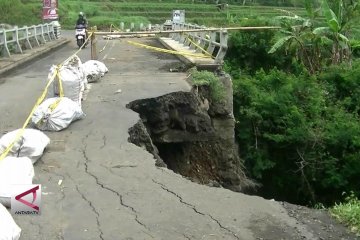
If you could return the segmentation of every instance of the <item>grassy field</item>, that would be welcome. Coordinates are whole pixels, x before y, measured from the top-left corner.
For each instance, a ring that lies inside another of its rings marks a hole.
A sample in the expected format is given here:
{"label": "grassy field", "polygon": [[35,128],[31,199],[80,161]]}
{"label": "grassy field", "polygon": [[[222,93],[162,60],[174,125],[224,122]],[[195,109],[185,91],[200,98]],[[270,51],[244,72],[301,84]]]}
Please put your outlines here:
{"label": "grassy field", "polygon": [[[68,0],[59,0],[59,4],[60,22],[64,28],[73,28],[78,12],[83,11],[86,15],[89,21],[90,25],[95,25],[101,28],[106,28],[111,24],[118,26],[122,22],[129,26],[131,22],[138,23],[145,23],[160,24],[164,23],[166,19],[171,19],[172,11],[176,9],[185,10],[186,14],[186,22],[204,25],[219,26],[228,26],[237,22],[239,19],[263,16],[270,17],[285,14],[277,7],[253,6],[247,6],[229,5],[228,9],[224,11],[219,11],[214,4],[192,3],[192,0],[182,0],[181,3],[177,3],[173,0],[164,1],[152,0],[147,1],[135,0],[125,2],[104,0],[90,1]],[[29,25],[41,22],[41,1],[37,0],[29,0],[25,1],[15,0],[2,0],[0,3],[0,14],[9,24]],[[300,8],[281,8],[295,13],[301,16],[305,14],[305,10]],[[15,12],[15,8],[22,13],[14,17]],[[7,4],[7,10],[2,13],[3,5]]]}
{"label": "grassy field", "polygon": [[[256,6],[252,7],[246,6],[235,6],[230,5],[227,11],[218,11],[215,5],[209,4],[184,4],[149,2],[107,2],[103,3],[97,2],[91,2],[67,1],[60,5],[62,21],[65,26],[72,25],[76,16],[77,12],[81,11],[85,12],[91,24],[103,27],[112,23],[117,26],[121,21],[129,24],[130,21],[141,22],[147,19],[147,23],[159,24],[164,23],[166,19],[171,19],[172,10],[177,9],[185,10],[187,22],[199,24],[211,24],[217,26],[229,25],[229,16],[231,15],[232,19],[237,18],[245,18],[257,16],[275,16],[283,14],[278,8],[270,7],[262,7]],[[297,15],[302,15],[305,13],[303,9],[295,9],[291,8],[286,10],[295,11]],[[71,11],[66,14],[64,14],[67,9],[71,9]]]}

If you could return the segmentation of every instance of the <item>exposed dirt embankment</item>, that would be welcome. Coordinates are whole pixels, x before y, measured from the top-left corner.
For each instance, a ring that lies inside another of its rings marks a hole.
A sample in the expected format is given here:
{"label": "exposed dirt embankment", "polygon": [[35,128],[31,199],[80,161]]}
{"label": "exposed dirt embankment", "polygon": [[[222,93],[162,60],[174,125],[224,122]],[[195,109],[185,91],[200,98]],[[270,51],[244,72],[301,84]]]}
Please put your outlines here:
{"label": "exposed dirt embankment", "polygon": [[140,114],[141,121],[130,129],[130,141],[136,145],[144,147],[156,157],[158,166],[166,166],[174,171],[199,183],[225,187],[235,191],[244,191],[251,186],[251,182],[246,177],[243,171],[242,162],[238,155],[238,150],[234,138],[234,120],[232,112],[232,90],[231,79],[224,75],[221,79],[227,91],[227,95],[222,101],[212,102],[210,95],[210,89],[206,86],[194,87],[191,92],[176,92],[155,98],[138,100],[130,103],[127,107]]}
{"label": "exposed dirt embankment", "polygon": [[[196,182],[212,186],[222,186],[231,190],[246,192],[254,188],[254,184],[246,178],[234,137],[234,120],[232,112],[232,93],[231,80],[224,75],[221,79],[227,91],[226,99],[220,102],[211,102],[210,90],[207,86],[193,87],[192,92],[176,92],[159,97],[133,101],[126,106],[138,113],[142,119],[129,130],[130,137],[129,141],[145,149],[153,154],[157,160],[155,165],[168,168]],[[279,216],[280,212],[273,215],[264,215],[261,204],[257,205],[257,212],[250,220],[249,228],[254,234],[255,239],[269,240],[282,239],[308,239],[317,240],[334,239],[355,240],[359,238],[351,233],[342,225],[333,220],[326,210],[316,210],[285,203],[280,203],[285,209],[291,220],[279,219],[275,220],[273,216]],[[282,221],[288,222],[292,227],[283,225]],[[247,208],[245,203],[241,209]]]}

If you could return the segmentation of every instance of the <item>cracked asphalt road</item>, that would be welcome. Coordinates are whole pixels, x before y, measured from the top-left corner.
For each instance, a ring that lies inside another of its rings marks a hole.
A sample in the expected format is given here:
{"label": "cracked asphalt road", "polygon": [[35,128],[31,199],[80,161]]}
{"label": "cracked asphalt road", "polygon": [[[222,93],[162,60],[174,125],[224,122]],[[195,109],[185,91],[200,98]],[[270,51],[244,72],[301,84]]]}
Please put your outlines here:
{"label": "cracked asphalt road", "polygon": [[[280,203],[219,188],[212,188],[196,184],[166,169],[155,167],[155,160],[151,154],[127,141],[128,131],[139,119],[138,115],[124,106],[135,99],[155,97],[176,91],[189,91],[185,73],[169,73],[164,66],[178,63],[177,59],[171,56],[151,52],[128,45],[124,39],[119,41],[110,41],[99,57],[109,68],[109,73],[98,83],[94,83],[82,106],[87,118],[74,123],[65,131],[54,133],[46,133],[53,141],[40,161],[35,164],[36,177],[33,182],[42,184],[42,214],[38,216],[14,216],[17,223],[22,229],[22,240],[83,240],[102,239],[107,240],[176,239],[240,239],[244,240],[261,239],[317,239],[309,228],[290,216]],[[0,87],[1,132],[13,130],[21,126],[35,101],[42,91],[51,65],[59,63],[68,57],[76,50],[74,41],[48,56],[14,72],[6,77]],[[89,60],[89,48],[78,54],[83,61]],[[135,39],[144,43],[154,44],[156,40],[142,39]],[[102,49],[106,42],[100,40],[98,49]],[[116,93],[120,88],[122,93]]]}

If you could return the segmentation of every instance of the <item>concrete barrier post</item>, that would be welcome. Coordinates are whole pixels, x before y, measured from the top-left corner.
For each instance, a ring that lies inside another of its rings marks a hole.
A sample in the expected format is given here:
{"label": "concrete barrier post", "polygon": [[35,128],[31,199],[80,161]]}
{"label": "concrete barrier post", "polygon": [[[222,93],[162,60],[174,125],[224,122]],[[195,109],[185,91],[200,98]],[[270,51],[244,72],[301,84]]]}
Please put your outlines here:
{"label": "concrete barrier post", "polygon": [[[179,33],[179,40],[178,40],[181,44],[185,44],[184,43],[187,37],[187,34],[185,33]],[[184,30],[185,28],[186,30],[186,27],[184,23],[180,23],[180,29]]]}
{"label": "concrete barrier post", "polygon": [[[205,49],[205,47],[207,43],[206,38],[207,32],[200,32],[199,35],[200,38],[199,45],[201,48]],[[201,26],[202,29],[206,29],[206,26]]]}
{"label": "concrete barrier post", "polygon": [[228,34],[227,30],[221,30],[220,33],[220,46],[219,50],[215,59],[215,62],[221,64],[223,63],[223,60],[226,54],[228,46],[227,47],[228,39]]}
{"label": "concrete barrier post", "polygon": [[215,45],[214,43],[216,42],[217,34],[216,32],[210,32],[209,35],[209,44],[207,49],[206,49],[208,53],[213,54],[213,53],[215,49]]}
{"label": "concrete barrier post", "polygon": [[51,23],[52,24],[48,24],[49,30],[49,34],[51,37],[50,38],[51,40],[55,40],[56,38],[55,34],[54,25]]}
{"label": "concrete barrier post", "polygon": [[124,22],[120,22],[120,28],[123,32],[124,30]]}
{"label": "concrete barrier post", "polygon": [[26,40],[25,38],[27,48],[32,49],[32,46],[29,39],[30,38],[29,33],[29,29],[26,25],[24,28],[25,32],[25,36]]}
{"label": "concrete barrier post", "polygon": [[45,34],[50,42],[52,39],[51,37],[50,24],[45,24],[44,26],[45,30]]}
{"label": "concrete barrier post", "polygon": [[41,37],[43,42],[46,43],[46,40],[44,34],[44,26],[42,25],[41,24],[39,28],[41,28]]}
{"label": "concrete barrier post", "polygon": [[53,21],[52,24],[55,37],[55,39],[59,39],[61,35],[61,26],[59,22],[57,21]]}
{"label": "concrete barrier post", "polygon": [[[192,33],[189,33],[186,37],[184,43],[185,46],[189,46],[191,45],[190,38],[192,37]],[[194,26],[191,24],[187,24],[186,29],[194,29]]]}
{"label": "concrete barrier post", "polygon": [[7,36],[6,32],[7,33],[5,29],[1,29],[3,30],[0,30],[0,41],[1,41],[0,43],[3,44],[3,48],[2,53],[5,57],[10,57],[10,53],[7,43]]}
{"label": "concrete barrier post", "polygon": [[15,42],[16,46],[16,51],[21,53],[21,54],[23,53],[19,40],[19,33],[18,28],[16,25],[13,32],[13,41]]}
{"label": "concrete barrier post", "polygon": [[38,46],[40,46],[40,44],[37,38],[36,31],[36,26],[34,25],[32,26],[31,27],[31,31],[33,39],[34,38],[37,45]]}

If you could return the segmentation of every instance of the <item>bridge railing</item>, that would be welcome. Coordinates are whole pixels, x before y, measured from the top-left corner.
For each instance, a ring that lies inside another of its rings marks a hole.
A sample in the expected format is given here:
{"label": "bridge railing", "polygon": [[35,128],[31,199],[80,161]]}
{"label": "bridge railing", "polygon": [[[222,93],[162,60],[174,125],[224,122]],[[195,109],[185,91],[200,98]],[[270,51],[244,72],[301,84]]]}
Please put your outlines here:
{"label": "bridge railing", "polygon": [[53,24],[42,24],[38,25],[34,25],[29,27],[25,26],[21,28],[15,27],[12,29],[0,29],[0,56],[10,57],[12,53],[18,53],[23,54],[23,50],[27,49],[31,49],[34,47],[56,39],[54,28]]}
{"label": "bridge railing", "polygon": [[[183,44],[198,53],[203,53],[206,55],[213,56],[215,63],[222,64],[228,48],[228,33],[226,29],[219,29],[215,30],[211,28],[207,28],[206,26],[200,26],[195,24],[183,23],[173,23],[173,30],[194,30],[199,29],[199,32],[194,31],[182,32],[174,33],[170,34],[173,39]],[[208,29],[210,31],[205,31]]]}

